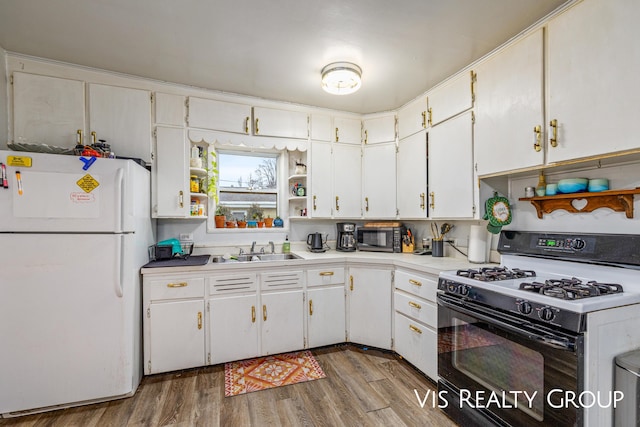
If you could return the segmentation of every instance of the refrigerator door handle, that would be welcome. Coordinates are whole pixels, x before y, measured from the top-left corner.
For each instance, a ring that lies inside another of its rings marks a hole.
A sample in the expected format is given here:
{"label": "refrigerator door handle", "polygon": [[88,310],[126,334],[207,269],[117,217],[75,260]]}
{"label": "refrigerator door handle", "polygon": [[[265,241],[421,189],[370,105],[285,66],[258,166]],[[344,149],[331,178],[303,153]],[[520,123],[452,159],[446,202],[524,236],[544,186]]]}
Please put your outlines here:
{"label": "refrigerator door handle", "polygon": [[117,264],[116,269],[117,273],[117,280],[114,281],[115,287],[115,292],[118,298],[122,298],[123,296],[124,270],[123,266],[125,254],[124,253],[124,241],[125,235],[120,235],[117,241],[117,253],[116,260]]}
{"label": "refrigerator door handle", "polygon": [[115,178],[116,182],[115,189],[116,193],[115,202],[115,215],[118,222],[116,229],[117,232],[123,232],[123,218],[124,214],[123,210],[124,186],[124,172],[122,168],[118,168],[116,172]]}

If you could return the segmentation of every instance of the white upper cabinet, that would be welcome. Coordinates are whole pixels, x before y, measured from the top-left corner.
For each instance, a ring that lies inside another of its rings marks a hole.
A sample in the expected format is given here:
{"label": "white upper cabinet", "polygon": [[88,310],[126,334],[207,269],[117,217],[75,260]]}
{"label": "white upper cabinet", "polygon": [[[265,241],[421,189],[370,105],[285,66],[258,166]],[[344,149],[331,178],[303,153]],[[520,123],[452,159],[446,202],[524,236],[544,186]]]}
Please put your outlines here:
{"label": "white upper cabinet", "polygon": [[251,132],[251,106],[247,105],[199,98],[195,97],[189,97],[188,104],[188,126],[194,128],[199,128],[216,130],[235,133],[248,134]]}
{"label": "white upper cabinet", "polygon": [[612,0],[608,1],[584,0],[550,21],[548,25],[548,98],[547,103],[548,147],[547,162],[552,163],[639,148],[640,144],[637,133],[638,105],[640,98],[640,86],[637,81],[640,68],[640,27],[638,23],[640,16],[640,2],[633,0]]}
{"label": "white upper cabinet", "polygon": [[85,130],[85,96],[84,83],[81,81],[16,72],[13,72],[13,121],[14,127],[13,138],[15,143],[39,143],[71,149],[76,145],[77,137],[77,130]]}
{"label": "white upper cabinet", "polygon": [[456,115],[473,107],[473,87],[475,80],[475,73],[472,71],[460,73],[443,84],[428,93],[428,109],[427,116],[429,125],[434,126]]}
{"label": "white upper cabinet", "polygon": [[153,170],[152,209],[152,216],[158,218],[181,218],[188,217],[190,213],[189,185],[188,164],[189,160],[188,145],[185,140],[184,129],[175,127],[157,126],[156,131],[156,138],[155,149],[156,157]]}
{"label": "white upper cabinet", "polygon": [[311,203],[309,216],[315,218],[330,218],[332,214],[333,199],[332,158],[332,151],[331,144],[327,142],[315,141],[311,141],[311,151],[310,174],[311,181],[310,185],[311,189]]}
{"label": "white upper cabinet", "polygon": [[304,112],[275,109],[270,108],[254,107],[253,111],[254,115],[254,134],[261,136],[268,136],[303,139],[307,139],[309,135],[308,128],[308,114]]}
{"label": "white upper cabinet", "polygon": [[405,138],[427,128],[427,110],[428,108],[426,96],[422,96],[407,104],[398,110],[398,138],[401,139]]}
{"label": "white upper cabinet", "polygon": [[186,110],[185,103],[185,97],[181,95],[166,94],[164,93],[156,92],[154,96],[155,104],[155,123],[157,124],[175,126],[184,126],[185,122],[185,114]]}
{"label": "white upper cabinet", "polygon": [[474,149],[478,176],[537,166],[544,164],[543,67],[543,30],[539,29],[516,43],[499,52],[476,68],[477,75],[475,109],[476,119],[474,131]]}
{"label": "white upper cabinet", "polygon": [[320,114],[311,114],[310,125],[310,136],[312,141],[324,141],[329,142],[333,140],[333,135],[332,120],[331,116],[324,115]]}
{"label": "white upper cabinet", "polygon": [[360,145],[344,144],[333,144],[333,175],[334,203],[333,210],[335,218],[359,218],[362,216],[361,197],[362,187],[361,189],[362,179],[361,173],[362,169],[362,153]]}
{"label": "white upper cabinet", "polygon": [[362,124],[360,120],[351,118],[341,117],[334,117],[334,134],[331,140],[335,142],[357,144],[361,144],[361,136]]}
{"label": "white upper cabinet", "polygon": [[472,150],[473,128],[473,116],[470,111],[445,122],[429,130],[429,196],[430,218],[472,218],[475,212],[474,205],[473,162]]}
{"label": "white upper cabinet", "polygon": [[392,142],[383,144],[366,145],[363,150],[362,167],[363,193],[363,209],[365,218],[396,218],[396,144]]}
{"label": "white upper cabinet", "polygon": [[362,123],[362,138],[364,144],[374,144],[386,142],[394,142],[396,137],[396,117],[394,113],[377,117],[365,119]]}
{"label": "white upper cabinet", "polygon": [[89,97],[88,113],[90,134],[94,132],[98,140],[105,140],[111,146],[111,150],[119,157],[129,157],[141,159],[151,164],[152,141],[151,128],[151,94],[148,90],[133,89],[92,83],[88,85]]}
{"label": "white upper cabinet", "polygon": [[409,219],[413,218],[422,219],[426,218],[428,212],[427,207],[427,131],[422,131],[399,141],[397,159],[397,172],[396,176],[397,188],[397,205],[399,217],[403,219]]}

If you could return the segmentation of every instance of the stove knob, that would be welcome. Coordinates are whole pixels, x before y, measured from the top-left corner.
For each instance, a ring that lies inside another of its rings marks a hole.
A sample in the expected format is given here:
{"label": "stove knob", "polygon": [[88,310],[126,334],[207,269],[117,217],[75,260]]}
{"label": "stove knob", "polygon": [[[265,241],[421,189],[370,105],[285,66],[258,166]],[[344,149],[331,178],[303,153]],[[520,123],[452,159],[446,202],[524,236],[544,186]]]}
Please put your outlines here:
{"label": "stove knob", "polygon": [[458,293],[461,295],[466,296],[469,294],[469,287],[465,285],[460,285],[458,289]]}
{"label": "stove knob", "polygon": [[584,240],[578,238],[573,240],[572,245],[571,245],[573,249],[578,250],[582,250],[585,246],[586,244]]}
{"label": "stove knob", "polygon": [[525,301],[522,301],[518,306],[518,311],[522,314],[529,315],[532,311],[532,306],[529,302]]}
{"label": "stove knob", "polygon": [[548,307],[543,307],[545,308],[540,309],[538,313],[538,314],[540,318],[541,319],[545,321],[550,321],[554,319],[555,315],[555,314],[552,309]]}
{"label": "stove knob", "polygon": [[448,291],[452,293],[456,293],[458,286],[454,283],[449,283],[448,286]]}

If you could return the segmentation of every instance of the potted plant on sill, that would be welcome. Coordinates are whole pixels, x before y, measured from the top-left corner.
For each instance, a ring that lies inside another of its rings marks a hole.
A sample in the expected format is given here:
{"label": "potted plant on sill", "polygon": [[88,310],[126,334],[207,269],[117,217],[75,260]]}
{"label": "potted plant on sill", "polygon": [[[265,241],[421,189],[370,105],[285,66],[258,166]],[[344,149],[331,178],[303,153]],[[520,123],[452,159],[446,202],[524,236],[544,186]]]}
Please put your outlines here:
{"label": "potted plant on sill", "polygon": [[215,218],[214,216],[216,228],[225,228],[225,223],[226,219],[230,214],[230,208],[224,205],[220,204],[216,206]]}
{"label": "potted plant on sill", "polygon": [[264,219],[265,225],[266,227],[271,228],[273,225],[274,219],[269,216],[266,216],[268,217]]}
{"label": "potted plant on sill", "polygon": [[248,218],[254,222],[259,227],[264,227],[263,217],[264,215],[264,211],[262,207],[256,203],[253,203],[249,208],[247,214]]}

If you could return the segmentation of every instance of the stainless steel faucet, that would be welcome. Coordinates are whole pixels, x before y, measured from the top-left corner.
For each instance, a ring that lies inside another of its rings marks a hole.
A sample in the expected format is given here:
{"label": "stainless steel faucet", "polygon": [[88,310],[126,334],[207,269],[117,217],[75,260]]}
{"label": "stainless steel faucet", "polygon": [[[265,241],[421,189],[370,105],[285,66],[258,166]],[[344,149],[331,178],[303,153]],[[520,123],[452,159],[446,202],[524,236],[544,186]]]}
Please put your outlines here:
{"label": "stainless steel faucet", "polygon": [[270,253],[273,254],[275,253],[275,246],[273,241],[269,241],[269,244],[271,251]]}
{"label": "stainless steel faucet", "polygon": [[250,252],[252,255],[255,251],[256,241],[253,241],[251,247]]}

